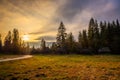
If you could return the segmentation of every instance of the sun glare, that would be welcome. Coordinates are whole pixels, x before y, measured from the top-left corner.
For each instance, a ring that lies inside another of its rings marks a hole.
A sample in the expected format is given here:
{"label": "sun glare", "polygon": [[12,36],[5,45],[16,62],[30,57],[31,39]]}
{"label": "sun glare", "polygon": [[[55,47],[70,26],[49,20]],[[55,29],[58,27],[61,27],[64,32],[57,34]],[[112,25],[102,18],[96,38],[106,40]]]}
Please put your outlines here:
{"label": "sun glare", "polygon": [[27,41],[29,40],[29,35],[23,35],[22,40]]}

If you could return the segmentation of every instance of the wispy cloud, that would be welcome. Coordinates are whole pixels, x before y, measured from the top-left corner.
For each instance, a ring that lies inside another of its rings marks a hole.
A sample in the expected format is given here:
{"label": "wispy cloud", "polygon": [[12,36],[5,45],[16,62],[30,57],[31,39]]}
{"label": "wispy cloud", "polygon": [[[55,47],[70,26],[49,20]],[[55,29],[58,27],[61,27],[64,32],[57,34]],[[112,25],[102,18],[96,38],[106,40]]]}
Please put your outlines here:
{"label": "wispy cloud", "polygon": [[64,22],[66,29],[67,27],[67,32],[73,32],[73,35],[74,33],[76,40],[77,38],[78,32],[83,29],[85,29],[88,27],[88,23],[90,18],[93,17],[97,18],[99,21],[102,20],[110,20],[110,21],[120,17],[120,1],[118,0],[0,0],[0,28],[2,35],[4,35],[6,34],[8,30],[10,30],[14,28],[18,28],[20,31],[22,36],[24,34],[29,34],[31,37],[31,41],[42,38],[41,37],[41,36],[46,38],[47,41],[54,40],[55,40],[56,35],[57,33],[57,29],[59,26],[59,22],[62,21]]}
{"label": "wispy cloud", "polygon": [[56,38],[53,36],[41,36],[37,38],[34,40],[39,40],[39,42],[42,38],[48,41],[52,41],[50,42],[55,41]]}

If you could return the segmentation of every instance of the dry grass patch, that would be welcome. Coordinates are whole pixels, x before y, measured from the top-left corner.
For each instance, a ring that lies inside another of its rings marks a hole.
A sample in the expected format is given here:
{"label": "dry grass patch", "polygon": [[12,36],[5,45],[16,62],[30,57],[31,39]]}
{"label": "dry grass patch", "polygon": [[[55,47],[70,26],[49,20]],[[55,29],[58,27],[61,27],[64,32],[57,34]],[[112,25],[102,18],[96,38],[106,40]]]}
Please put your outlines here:
{"label": "dry grass patch", "polygon": [[9,80],[13,78],[17,78],[17,80],[119,80],[120,78],[120,56],[118,55],[99,55],[95,56],[85,55],[87,56],[81,55],[34,55],[34,57],[28,59],[15,61],[5,62],[0,63],[0,79],[2,79]]}

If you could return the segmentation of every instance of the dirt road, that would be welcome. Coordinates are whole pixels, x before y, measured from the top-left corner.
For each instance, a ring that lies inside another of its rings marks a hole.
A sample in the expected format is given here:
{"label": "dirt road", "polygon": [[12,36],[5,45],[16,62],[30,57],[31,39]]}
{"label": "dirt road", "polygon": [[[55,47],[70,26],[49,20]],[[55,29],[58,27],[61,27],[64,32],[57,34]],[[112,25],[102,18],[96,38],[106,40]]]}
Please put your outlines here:
{"label": "dirt road", "polygon": [[19,60],[29,58],[34,57],[31,55],[25,55],[21,57],[11,58],[5,59],[1,59],[0,62],[4,62],[8,61]]}

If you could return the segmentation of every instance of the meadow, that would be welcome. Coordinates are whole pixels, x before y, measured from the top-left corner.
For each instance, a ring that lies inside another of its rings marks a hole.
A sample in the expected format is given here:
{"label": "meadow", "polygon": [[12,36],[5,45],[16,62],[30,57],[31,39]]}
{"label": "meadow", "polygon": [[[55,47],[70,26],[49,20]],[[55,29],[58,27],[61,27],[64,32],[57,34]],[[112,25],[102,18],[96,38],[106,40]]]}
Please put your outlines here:
{"label": "meadow", "polygon": [[0,80],[120,80],[120,55],[74,55],[76,54],[72,55],[73,54],[69,55],[33,55],[33,57],[28,59],[20,60],[5,62],[1,62],[0,65]]}

